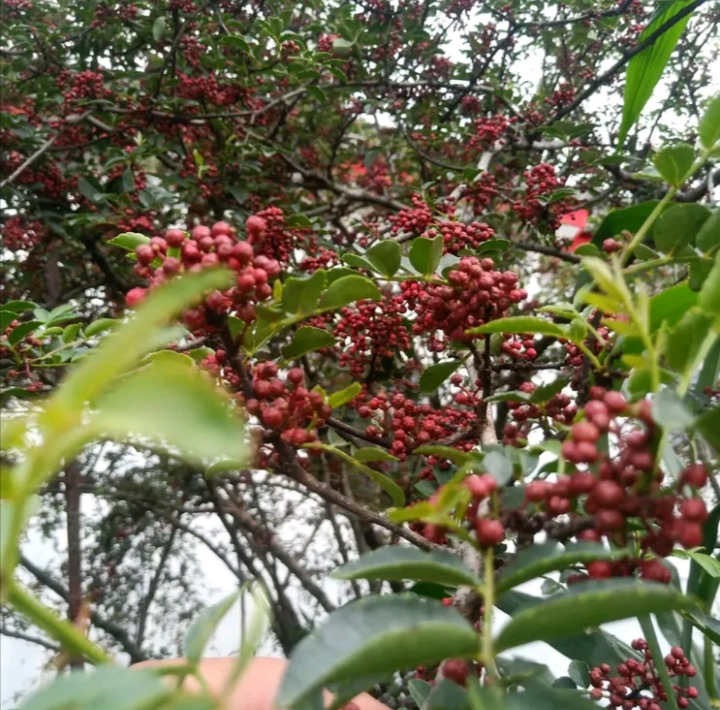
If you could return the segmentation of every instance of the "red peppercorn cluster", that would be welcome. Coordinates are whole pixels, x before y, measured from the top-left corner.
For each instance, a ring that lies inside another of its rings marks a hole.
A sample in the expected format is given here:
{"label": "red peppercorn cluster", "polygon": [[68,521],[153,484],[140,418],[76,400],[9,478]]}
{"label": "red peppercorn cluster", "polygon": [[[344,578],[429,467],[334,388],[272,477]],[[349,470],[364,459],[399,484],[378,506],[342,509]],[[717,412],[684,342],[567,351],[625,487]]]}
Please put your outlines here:
{"label": "red peppercorn cluster", "polygon": [[287,264],[291,259],[294,249],[305,241],[309,233],[308,229],[287,227],[283,211],[276,207],[270,207],[256,213],[248,218],[247,229],[247,239],[253,245],[256,254],[261,255],[274,259],[283,264]]}
{"label": "red peppercorn cluster", "polygon": [[15,215],[10,217],[4,222],[0,228],[0,235],[3,247],[12,251],[25,250],[30,251],[42,242],[47,233],[39,221],[23,222],[19,216]]}
{"label": "red peppercorn cluster", "polygon": [[113,93],[104,87],[104,79],[102,73],[85,70],[87,71],[76,72],[62,71],[57,77],[56,81],[59,87],[64,89],[63,94],[66,104],[74,104],[81,99],[92,98],[97,99],[110,97]]}
{"label": "red peppercorn cluster", "polygon": [[322,426],[331,415],[332,411],[321,392],[304,388],[304,371],[300,368],[292,368],[285,374],[285,382],[278,377],[279,372],[276,364],[271,362],[259,363],[254,369],[252,383],[255,397],[245,400],[245,406],[248,413],[258,417],[267,428],[282,433],[282,437],[287,443],[298,447],[317,439],[317,427]]}
{"label": "red peppercorn cluster", "polygon": [[[632,642],[632,648],[642,654],[643,660],[629,659],[617,666],[616,671],[617,675],[613,676],[610,664],[604,663],[590,670],[591,699],[596,700],[608,699],[610,708],[622,708],[622,710],[661,710],[661,704],[668,700],[668,691],[661,682],[653,656],[645,639],[637,639]],[[690,678],[696,676],[697,670],[690,662],[682,648],[674,646],[663,660],[671,679],[683,676]],[[694,687],[685,688],[673,683],[672,690],[676,695],[676,703],[679,708],[688,708],[691,699],[697,698],[699,694],[698,689]]]}
{"label": "red peppercorn cluster", "polygon": [[349,368],[353,376],[359,379],[366,373],[368,367],[385,358],[392,358],[399,352],[409,350],[411,345],[408,325],[401,314],[404,309],[403,303],[397,299],[385,298],[378,302],[366,300],[362,300],[340,310],[340,319],[334,327],[334,334],[339,343],[347,343],[340,351],[340,366]]}
{"label": "red peppercorn cluster", "polygon": [[335,251],[319,247],[313,249],[311,245],[307,251],[312,254],[305,257],[298,265],[299,270],[307,272],[313,272],[319,269],[328,269],[340,263],[338,255]]}
{"label": "red peppercorn cluster", "polygon": [[441,233],[444,243],[444,252],[456,254],[465,249],[476,249],[484,242],[496,236],[494,230],[488,225],[484,223],[473,222],[467,225],[460,222],[438,222],[437,227],[430,228],[423,236],[433,238]]}
{"label": "red peppercorn cluster", "polygon": [[[585,340],[585,344],[590,351],[597,356],[605,348],[610,346],[608,340],[610,332],[606,326],[600,325],[595,329],[597,333],[602,339],[602,343],[594,334],[589,335]],[[579,368],[583,363],[584,355],[577,345],[566,340],[563,345],[567,354],[566,360],[566,364],[573,368]],[[594,319],[595,315],[591,313],[590,320]]]}
{"label": "red peppercorn cluster", "polygon": [[429,227],[433,220],[430,208],[419,194],[415,193],[411,197],[413,208],[400,210],[397,215],[390,215],[388,219],[392,223],[392,233],[404,232],[412,234],[421,235]]}
{"label": "red peppercorn cluster", "polygon": [[[224,313],[232,313],[247,324],[255,320],[255,303],[269,298],[273,294],[269,281],[280,274],[280,263],[261,254],[256,256],[252,245],[249,241],[237,241],[234,228],[226,222],[215,222],[212,227],[196,226],[189,236],[181,229],[168,229],[163,237],[152,237],[149,243],[138,246],[135,252],[138,261],[134,268],[138,275],[151,281],[148,288],[133,288],[126,296],[126,302],[131,307],[142,301],[149,290],[161,284],[174,275],[186,271],[192,271],[223,264],[237,273],[234,287],[223,293],[217,291],[209,295],[203,305],[186,311],[183,317],[187,325],[193,332],[212,332]],[[249,238],[252,228],[250,217],[245,231]],[[160,263],[154,266],[157,259]]]}
{"label": "red peppercorn cluster", "polygon": [[317,43],[317,51],[332,54],[333,52],[333,43],[335,39],[339,39],[341,35],[333,34],[328,35],[322,35],[318,38]]}
{"label": "red peppercorn cluster", "polygon": [[[468,256],[461,258],[457,267],[447,274],[448,285],[430,285],[409,281],[401,284],[402,293],[408,308],[416,313],[412,328],[414,334],[430,337],[429,347],[436,351],[444,350],[448,341],[468,342],[477,336],[466,335],[466,330],[504,316],[512,304],[516,304],[527,297],[526,291],[517,287],[518,276],[510,271],[503,272],[495,271],[493,259]],[[437,332],[445,336],[444,340],[437,338]]]}
{"label": "red peppercorn cluster", "polygon": [[550,221],[553,228],[557,228],[559,215],[567,211],[567,202],[562,200],[547,206],[543,205],[540,198],[549,196],[565,183],[557,177],[554,167],[546,163],[542,163],[532,167],[523,174],[525,179],[525,194],[523,199],[514,203],[513,209],[520,218],[529,222],[534,223],[544,216],[551,217]]}
{"label": "red peppercorn cluster", "polygon": [[468,184],[463,190],[460,197],[465,200],[469,201],[475,214],[482,214],[490,204],[499,194],[497,187],[495,175],[488,172],[484,172],[474,181]]}
{"label": "red peppercorn cluster", "polygon": [[409,451],[416,446],[443,439],[463,426],[468,427],[475,418],[474,413],[450,407],[437,410],[428,404],[419,404],[397,392],[391,396],[383,392],[370,396],[366,393],[361,393],[356,400],[358,415],[373,422],[366,429],[367,434],[374,437],[387,436],[393,439],[389,450],[401,460],[405,460]]}
{"label": "red peppercorn cluster", "polygon": [[509,125],[507,117],[500,115],[495,115],[487,118],[482,117],[476,119],[473,123],[473,133],[468,142],[470,149],[477,151],[492,148],[506,131]]}
{"label": "red peppercorn cluster", "polygon": [[[657,431],[651,416],[649,402],[644,400],[631,406],[620,393],[592,387],[591,398],[584,410],[584,420],[573,424],[569,438],[562,444],[562,454],[566,461],[577,466],[576,471],[555,481],[537,480],[527,484],[525,491],[526,501],[539,507],[550,516],[583,513],[592,516],[594,528],[581,534],[584,539],[599,540],[604,536],[617,543],[626,544],[629,537],[635,535],[639,552],[637,558],[614,561],[599,560],[588,564],[588,575],[593,578],[627,576],[638,570],[641,578],[666,583],[670,582],[670,572],[657,558],[668,556],[676,543],[690,549],[702,544],[702,524],[709,514],[701,497],[684,497],[684,487],[694,491],[708,483],[707,474],[701,466],[690,466],[680,477],[674,490],[663,486],[663,472],[655,469],[654,449]],[[613,434],[617,441],[612,454],[601,452],[597,444],[605,434]],[[631,522],[640,521],[644,530],[633,533]],[[642,426],[638,425],[629,418],[636,418]]]}
{"label": "red peppercorn cluster", "polygon": [[506,355],[509,359],[514,361],[523,360],[531,361],[538,357],[535,348],[535,343],[534,338],[530,337],[521,338],[510,334],[504,334],[504,341],[500,347],[502,353]]}

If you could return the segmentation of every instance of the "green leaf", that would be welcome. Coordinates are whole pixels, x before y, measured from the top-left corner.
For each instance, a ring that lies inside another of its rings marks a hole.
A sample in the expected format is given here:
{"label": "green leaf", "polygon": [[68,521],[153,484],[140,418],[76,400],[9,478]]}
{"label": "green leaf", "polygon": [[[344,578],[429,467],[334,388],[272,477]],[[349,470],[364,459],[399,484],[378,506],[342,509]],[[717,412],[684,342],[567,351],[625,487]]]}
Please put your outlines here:
{"label": "green leaf", "polygon": [[569,383],[569,380],[565,378],[559,378],[552,382],[538,386],[531,394],[530,401],[534,403],[545,403],[561,392]]}
{"label": "green leaf", "polygon": [[358,449],[354,452],[354,457],[357,461],[364,462],[380,461],[383,462],[394,462],[399,460],[397,457],[380,448],[371,446]]}
{"label": "green leaf", "polygon": [[563,570],[576,564],[586,564],[595,560],[613,560],[628,556],[629,551],[618,551],[608,550],[599,544],[582,542],[569,544],[564,547],[555,542],[547,542],[540,544],[536,544],[519,552],[506,563],[500,570],[498,574],[497,591],[498,596],[523,583],[540,577],[550,572]]}
{"label": "green leaf", "polygon": [[318,269],[313,275],[303,279],[292,276],[283,283],[282,299],[281,303],[283,310],[287,313],[295,313],[299,315],[308,315],[314,312],[316,308],[321,295],[325,288],[327,275],[324,269]]}
{"label": "green leaf", "polygon": [[720,245],[720,208],[716,208],[704,223],[697,234],[695,243],[698,249],[706,254]]}
{"label": "green leaf", "polygon": [[152,28],[152,33],[153,39],[156,43],[161,39],[164,33],[166,24],[166,15],[160,15],[153,23]]}
{"label": "green leaf", "polygon": [[691,624],[697,628],[715,644],[720,646],[720,620],[698,611],[684,613],[683,615]]}
{"label": "green leaf", "polygon": [[466,331],[469,334],[515,333],[519,334],[523,333],[547,335],[559,338],[566,338],[568,334],[566,329],[545,319],[528,316],[514,316],[495,320],[478,327],[472,328]]}
{"label": "green leaf", "polygon": [[362,386],[359,382],[355,382],[341,390],[335,392],[328,396],[328,404],[334,409],[344,405],[353,400],[362,390]]}
{"label": "green leaf", "polygon": [[565,593],[552,597],[546,601],[516,613],[497,638],[496,645],[498,652],[531,642],[575,635],[579,630],[640,615],[672,610],[692,610],[697,608],[697,601],[664,585],[639,581],[632,578],[594,583],[587,582]]}
{"label": "green leaf", "polygon": [[151,293],[143,304],[135,311],[133,319],[105,338],[92,354],[88,357],[67,376],[48,403],[47,415],[67,418],[67,412],[77,411],[83,403],[95,397],[116,377],[124,373],[143,355],[155,347],[152,336],[183,310],[199,300],[205,292],[227,288],[233,279],[228,271],[217,269],[208,269],[195,274],[189,274],[171,281]]}
{"label": "green leaf", "polygon": [[239,50],[243,52],[249,52],[250,48],[249,44],[242,36],[238,35],[228,35],[223,37],[220,41],[221,44],[232,47]]}
{"label": "green leaf", "polygon": [[428,276],[435,274],[442,257],[444,242],[442,235],[438,235],[432,239],[421,237],[413,239],[411,243],[408,256],[411,264],[419,273]]}
{"label": "green leaf", "polygon": [[326,622],[310,635],[301,640],[294,649],[276,701],[279,708],[292,706],[328,684],[363,676],[382,674],[389,678],[399,669],[438,662],[446,658],[468,658],[478,652],[478,636],[470,625],[455,611],[439,602],[408,594],[386,596],[370,596],[351,603],[332,613]]}
{"label": "green leaf", "polygon": [[717,94],[708,101],[699,123],[698,133],[701,146],[708,150],[714,147],[720,138],[720,94]]}
{"label": "green leaf", "polygon": [[438,445],[425,445],[415,448],[413,453],[436,457],[442,459],[447,459],[458,465],[463,465],[471,459],[471,454],[448,446]]}
{"label": "green leaf", "polygon": [[185,365],[172,361],[155,361],[118,382],[114,389],[99,399],[97,406],[98,410],[91,423],[95,430],[124,441],[129,436],[146,437],[157,444],[176,448],[189,460],[203,464],[218,458],[242,460],[246,451],[242,423],[234,412],[232,402],[204,376]]}
{"label": "green leaf", "polygon": [[676,431],[685,429],[693,423],[693,416],[676,392],[668,388],[663,389],[654,396],[652,402],[652,415],[654,420],[661,426],[669,431]]}
{"label": "green leaf", "polygon": [[362,299],[380,300],[382,295],[377,286],[368,278],[358,275],[343,276],[330,284],[320,300],[319,307],[325,310],[336,309]]}
{"label": "green leaf", "polygon": [[117,236],[112,239],[108,240],[108,243],[122,248],[128,251],[134,251],[138,246],[150,243],[150,238],[142,234],[131,232],[127,232]]}
{"label": "green leaf", "polygon": [[301,326],[294,334],[291,343],[282,348],[283,357],[288,360],[292,359],[296,359],[307,353],[321,348],[335,346],[336,340],[332,334],[326,330],[320,328],[308,326]]}
{"label": "green leaf", "polygon": [[500,486],[506,485],[513,475],[513,468],[510,460],[500,449],[494,449],[489,451],[483,456],[481,467],[484,471],[492,476]]}
{"label": "green leaf", "polygon": [[94,176],[88,175],[78,180],[78,188],[83,196],[92,203],[96,204],[102,201],[105,197],[102,185],[99,182]]}
{"label": "green leaf", "polygon": [[578,687],[583,688],[589,687],[590,681],[590,670],[588,664],[574,659],[570,664],[568,670],[568,675],[571,677]]}
{"label": "green leaf", "polygon": [[[651,45],[632,57],[627,67],[623,112],[618,138],[618,146],[622,146],[632,125],[636,122],[659,80],[668,61],[690,17],[689,13],[667,30]],[[638,39],[640,43],[647,38],[689,4],[690,0],[677,0],[669,4],[660,5],[658,9],[663,8],[662,12],[657,11]]]}
{"label": "green leaf", "polygon": [[691,145],[685,143],[663,148],[653,157],[653,163],[660,174],[667,183],[673,186],[678,187],[684,183],[693,165],[695,158],[695,152]]}
{"label": "green leaf", "polygon": [[689,263],[689,274],[688,285],[691,290],[696,293],[700,291],[710,273],[712,272],[713,263],[712,259],[706,258],[705,258]]}
{"label": "green leaf", "polygon": [[332,572],[330,577],[346,580],[363,579],[397,581],[409,580],[431,582],[442,585],[451,586],[466,585],[476,587],[482,582],[457,554],[442,550],[427,552],[411,547],[387,546],[363,555],[358,559],[343,565]]}
{"label": "green leaf", "polygon": [[163,682],[159,676],[150,670],[142,669],[133,670],[112,665],[105,665],[97,668],[91,673],[75,671],[65,675],[59,675],[50,683],[31,695],[19,706],[18,710],[109,710],[143,710],[160,706],[173,694],[173,688]]}
{"label": "green leaf", "polygon": [[698,305],[703,312],[716,317],[720,315],[720,251],[716,253],[713,265],[710,272],[706,278],[698,297]]}
{"label": "green leaf", "polygon": [[219,625],[232,608],[239,598],[241,592],[234,592],[214,605],[202,611],[192,623],[188,629],[183,642],[183,653],[190,663],[197,664],[201,658],[206,647]]}
{"label": "green leaf", "polygon": [[8,342],[13,346],[15,346],[42,325],[40,321],[36,320],[23,322],[12,330],[8,336]]}
{"label": "green leaf", "polygon": [[82,326],[82,323],[75,323],[66,327],[63,331],[62,338],[63,344],[67,345],[75,340]]}
{"label": "green leaf", "polygon": [[419,385],[420,392],[423,394],[432,394],[457,370],[462,363],[462,360],[452,360],[434,364],[426,368],[421,375]]}
{"label": "green leaf", "polygon": [[[584,661],[592,668],[606,662],[612,664],[624,662],[629,658],[639,659],[640,655],[629,646],[610,634],[601,629],[590,633],[580,630],[573,636],[554,639],[548,639],[547,644],[566,657]],[[532,608],[544,604],[544,599],[513,590],[505,594],[496,601],[499,609],[510,616],[514,616],[524,609]]]}
{"label": "green leaf", "polygon": [[710,216],[710,211],[702,205],[692,203],[672,205],[659,216],[653,226],[653,237],[656,247],[664,254],[676,253],[684,247],[695,243],[696,236]]}
{"label": "green leaf", "polygon": [[392,277],[397,272],[400,267],[401,259],[401,249],[399,244],[392,240],[386,240],[375,243],[365,254],[367,258],[377,269],[383,276]]}
{"label": "green leaf", "polygon": [[696,563],[711,577],[716,578],[720,578],[720,561],[707,554],[691,550],[674,550],[672,554],[676,557],[683,559],[690,559]]}
{"label": "green leaf", "polygon": [[408,689],[418,708],[422,708],[425,701],[429,695],[433,687],[430,683],[413,677],[408,683]]}
{"label": "green leaf", "polygon": [[384,474],[364,464],[343,451],[331,445],[313,442],[315,443],[306,444],[304,448],[314,448],[323,450],[340,457],[361,471],[369,478],[379,485],[382,489],[390,498],[395,507],[401,507],[405,505],[405,494],[402,488],[390,478]]}
{"label": "green leaf", "polygon": [[2,311],[9,311],[16,314],[20,314],[33,309],[38,307],[34,302],[22,300],[13,300],[1,305]]}
{"label": "green leaf", "polygon": [[348,265],[353,266],[373,272],[373,273],[378,272],[378,268],[363,256],[353,253],[347,253],[342,255],[342,261]]}
{"label": "green leaf", "polygon": [[114,328],[119,325],[120,321],[112,318],[100,318],[86,327],[84,333],[87,338],[92,337],[100,333]]}
{"label": "green leaf", "polygon": [[658,201],[648,201],[625,208],[611,211],[604,217],[593,238],[592,243],[599,247],[605,239],[619,235],[623,231],[628,231],[633,234],[637,232],[658,204]]}
{"label": "green leaf", "polygon": [[693,364],[701,349],[714,320],[711,316],[705,314],[694,308],[686,313],[682,320],[669,330],[665,343],[665,357],[669,366],[676,371],[684,374],[687,368]]}
{"label": "green leaf", "polygon": [[539,682],[529,681],[526,685],[525,690],[519,693],[515,693],[508,696],[507,704],[508,710],[593,710],[597,710],[598,705],[578,691],[557,687],[550,687]]}

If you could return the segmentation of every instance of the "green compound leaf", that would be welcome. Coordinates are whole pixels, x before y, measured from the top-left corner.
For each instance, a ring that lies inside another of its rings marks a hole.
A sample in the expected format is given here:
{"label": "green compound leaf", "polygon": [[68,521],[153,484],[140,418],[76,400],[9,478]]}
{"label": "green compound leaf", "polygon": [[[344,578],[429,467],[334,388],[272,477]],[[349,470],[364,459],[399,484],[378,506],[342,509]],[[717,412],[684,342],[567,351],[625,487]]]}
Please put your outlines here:
{"label": "green compound leaf", "polygon": [[308,326],[302,326],[294,333],[291,343],[282,348],[283,357],[288,360],[298,358],[307,353],[318,349],[335,345],[336,341],[332,334],[328,331],[320,328]]}
{"label": "green compound leaf", "polygon": [[205,377],[192,369],[193,361],[187,357],[187,363],[162,358],[152,360],[147,366],[120,380],[114,388],[98,400],[96,413],[88,424],[96,434],[104,434],[119,441],[132,437],[145,438],[162,447],[168,446],[178,450],[187,459],[203,465],[218,458],[242,461],[246,450],[242,423],[235,413],[232,402]]}
{"label": "green compound leaf", "polygon": [[621,550],[615,551],[606,549],[602,545],[593,543],[581,543],[569,544],[564,547],[555,542],[549,542],[532,546],[518,553],[505,565],[501,569],[498,575],[497,590],[498,596],[523,583],[542,576],[550,572],[563,570],[575,564],[586,564],[598,559],[613,560],[629,555],[629,551]]}
{"label": "green compound leaf", "polygon": [[400,668],[436,663],[446,658],[469,658],[478,652],[478,636],[469,624],[454,610],[437,601],[408,594],[387,596],[372,596],[353,602],[331,614],[327,621],[314,632],[298,643],[293,652],[276,701],[278,707],[291,707],[327,685],[360,677],[383,675],[389,678]]}
{"label": "green compound leaf", "polygon": [[346,580],[364,579],[397,581],[408,580],[430,582],[442,585],[453,586],[465,585],[476,586],[481,585],[481,580],[473,572],[456,554],[440,550],[427,552],[411,547],[388,546],[369,553],[334,570],[330,575],[335,578]]}
{"label": "green compound leaf", "polygon": [[[651,45],[640,52],[631,59],[627,68],[622,120],[618,137],[618,146],[622,146],[632,125],[636,122],[659,80],[672,53],[690,18],[690,13],[669,28]],[[671,3],[661,2],[648,25],[638,38],[638,42],[641,43],[690,4],[691,0],[677,0]]]}
{"label": "green compound leaf", "polygon": [[190,626],[185,636],[183,644],[183,651],[186,658],[193,664],[198,663],[205,649],[219,625],[240,597],[240,592],[234,592],[216,604],[202,611]]}
{"label": "green compound leaf", "polygon": [[381,299],[381,293],[373,281],[368,278],[358,275],[351,275],[342,277],[331,283],[323,295],[318,305],[320,309],[325,310],[336,309],[362,299],[377,300]]}
{"label": "green compound leaf", "polygon": [[631,578],[600,583],[587,582],[570,591],[551,598],[546,601],[516,613],[510,622],[501,632],[496,641],[497,652],[535,641],[540,641],[576,635],[586,628],[641,615],[673,610],[695,610],[699,606],[694,599],[664,585],[642,582]]}
{"label": "green compound leaf", "polygon": [[538,334],[564,338],[569,337],[566,329],[545,319],[528,316],[517,316],[498,319],[477,327],[467,330],[466,333],[473,335],[477,334],[510,333],[520,334],[524,333],[531,334]]}

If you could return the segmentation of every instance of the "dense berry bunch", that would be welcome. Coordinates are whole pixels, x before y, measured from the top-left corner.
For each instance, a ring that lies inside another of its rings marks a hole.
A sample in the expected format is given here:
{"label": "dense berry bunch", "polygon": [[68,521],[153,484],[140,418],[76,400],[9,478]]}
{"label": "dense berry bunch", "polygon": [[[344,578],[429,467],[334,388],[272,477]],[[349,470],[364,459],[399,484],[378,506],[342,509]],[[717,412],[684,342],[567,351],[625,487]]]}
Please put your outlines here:
{"label": "dense berry bunch", "polygon": [[472,250],[476,249],[484,242],[494,237],[495,233],[491,227],[484,223],[473,222],[467,225],[459,222],[446,221],[438,223],[436,227],[429,229],[423,236],[433,238],[440,234],[443,238],[445,251],[452,254],[458,254],[461,250],[468,249]]}
{"label": "dense berry bunch", "polygon": [[404,308],[403,303],[397,299],[385,298],[378,302],[362,300],[350,307],[343,308],[340,313],[340,319],[335,326],[334,334],[340,343],[347,343],[340,353],[340,366],[349,368],[352,374],[358,379],[367,373],[367,367],[373,367],[384,358],[394,358],[398,352],[409,350],[411,345],[408,325],[402,315]]}
{"label": "dense berry bunch", "polygon": [[25,250],[29,251],[42,242],[47,232],[39,221],[33,221],[25,224],[19,216],[15,215],[8,218],[2,225],[0,232],[3,247],[12,251]]}
{"label": "dense berry bunch", "polygon": [[432,222],[432,213],[429,207],[419,194],[414,193],[411,198],[413,209],[401,209],[397,215],[392,215],[388,218],[392,224],[392,231],[396,233],[401,232],[420,235],[429,227]]}
{"label": "dense berry bunch", "polygon": [[[638,570],[641,578],[666,583],[670,582],[670,571],[656,558],[667,556],[677,543],[689,549],[702,544],[702,525],[708,514],[703,499],[689,495],[707,483],[707,475],[701,467],[689,467],[673,488],[664,487],[664,475],[655,465],[656,427],[650,415],[649,403],[645,400],[631,406],[620,393],[594,387],[583,413],[585,418],[573,425],[569,437],[562,445],[562,454],[566,461],[577,466],[575,471],[554,481],[537,480],[528,484],[525,491],[526,501],[552,517],[566,514],[591,516],[593,527],[580,535],[586,539],[599,540],[603,537],[624,546],[632,536],[636,539],[638,556],[617,561],[598,561],[588,564],[589,577],[600,578],[629,575]],[[610,454],[598,448],[600,438],[611,433],[617,441]]]}
{"label": "dense berry bunch", "polygon": [[363,393],[357,397],[358,412],[361,417],[373,421],[366,429],[367,434],[374,437],[386,436],[391,439],[390,451],[404,461],[408,452],[417,446],[440,441],[461,428],[470,427],[475,418],[475,413],[449,407],[438,410],[427,404],[419,404],[400,393],[389,395],[382,392],[372,396]]}
{"label": "dense berry bunch", "polygon": [[245,407],[250,414],[258,417],[269,430],[281,433],[283,440],[294,446],[300,446],[317,439],[317,427],[322,426],[331,415],[332,411],[321,392],[307,389],[304,385],[304,371],[300,368],[292,368],[286,373],[284,381],[280,379],[277,364],[270,362],[264,362],[256,366],[253,373],[252,385],[254,396],[245,400]]}
{"label": "dense berry bunch", "polygon": [[[517,304],[528,296],[525,290],[517,288],[518,276],[510,271],[503,272],[495,271],[492,258],[461,257],[458,267],[448,273],[449,285],[427,285],[416,282],[404,282],[401,287],[408,308],[417,314],[412,328],[415,334],[429,336],[431,349],[438,351],[444,350],[448,341],[468,342],[475,337],[466,334],[466,330],[504,316],[512,304]],[[444,335],[443,341],[436,336],[437,332]]]}
{"label": "dense berry bunch", "polygon": [[554,167],[546,163],[542,163],[532,167],[524,173],[525,183],[525,196],[513,205],[513,209],[521,219],[534,223],[544,216],[549,217],[554,229],[558,226],[557,221],[561,213],[567,212],[567,205],[562,201],[555,202],[551,205],[546,206],[543,199],[548,197],[564,184],[562,180],[558,178]]}
{"label": "dense berry bunch", "polygon": [[209,295],[203,305],[185,312],[184,319],[188,327],[194,332],[212,332],[222,320],[223,315],[230,313],[248,324],[256,319],[255,303],[269,298],[273,293],[269,282],[280,274],[280,263],[261,254],[256,255],[250,240],[251,235],[256,234],[255,217],[250,217],[246,226],[247,241],[237,241],[234,228],[226,222],[217,222],[212,227],[196,226],[189,236],[181,229],[168,229],[163,237],[152,237],[149,243],[138,246],[135,252],[137,259],[135,271],[139,276],[151,280],[148,288],[135,288],[128,292],[125,300],[130,307],[144,300],[147,291],[161,284],[176,274],[224,264],[236,273],[235,286],[223,293],[217,291]]}
{"label": "dense berry bunch", "polygon": [[482,150],[492,148],[508,128],[509,122],[505,116],[500,115],[496,115],[488,118],[477,118],[473,124],[473,134],[469,141],[470,148],[477,150]]}
{"label": "dense berry bunch", "polygon": [[[622,710],[661,710],[661,704],[668,700],[668,689],[664,688],[659,676],[655,661],[646,641],[642,639],[637,639],[632,642],[632,648],[642,654],[644,660],[629,659],[617,666],[616,671],[617,675],[612,675],[612,667],[605,663],[590,670],[591,698],[598,701],[607,698],[610,708],[622,708]],[[669,677],[672,679],[684,676],[691,678],[696,675],[696,668],[691,664],[682,648],[674,646],[663,660],[666,666]],[[691,699],[697,698],[699,693],[696,687],[682,687],[673,683],[672,690],[676,695],[676,700],[678,708],[688,708]]]}
{"label": "dense berry bunch", "polygon": [[258,212],[249,218],[247,228],[248,240],[253,246],[256,254],[275,259],[285,265],[290,261],[295,247],[302,244],[309,230],[288,227],[282,209],[275,207],[270,207]]}

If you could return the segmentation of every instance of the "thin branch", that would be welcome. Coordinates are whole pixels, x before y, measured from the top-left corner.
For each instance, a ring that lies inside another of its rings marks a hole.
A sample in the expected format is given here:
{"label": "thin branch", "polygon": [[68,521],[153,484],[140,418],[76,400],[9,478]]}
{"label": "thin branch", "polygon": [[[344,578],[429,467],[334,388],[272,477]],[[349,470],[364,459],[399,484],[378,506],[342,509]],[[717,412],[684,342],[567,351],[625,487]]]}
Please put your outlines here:
{"label": "thin branch", "polygon": [[628,51],[607,70],[593,81],[589,83],[585,90],[579,93],[573,102],[560,110],[548,123],[551,124],[570,114],[583,102],[627,64],[632,58],[651,46],[671,28],[704,4],[708,0],[694,0],[680,10],[660,26],[641,42]]}
{"label": "thin branch", "polygon": [[4,626],[0,627],[0,635],[2,635],[36,644],[56,653],[61,652],[61,647],[48,641],[22,632],[11,630]]}
{"label": "thin branch", "polygon": [[[93,625],[104,631],[119,643],[122,648],[130,657],[131,663],[136,663],[147,659],[147,655],[131,640],[126,630],[113,622],[106,619],[95,612],[91,612],[90,618]],[[35,565],[22,554],[19,563],[40,582],[66,602],[69,602],[69,593],[63,586],[48,573]]]}
{"label": "thin branch", "polygon": [[49,150],[59,137],[60,133],[57,133],[49,139],[36,151],[31,155],[9,176],[0,183],[0,190],[11,184],[31,165],[42,156],[45,152]]}

